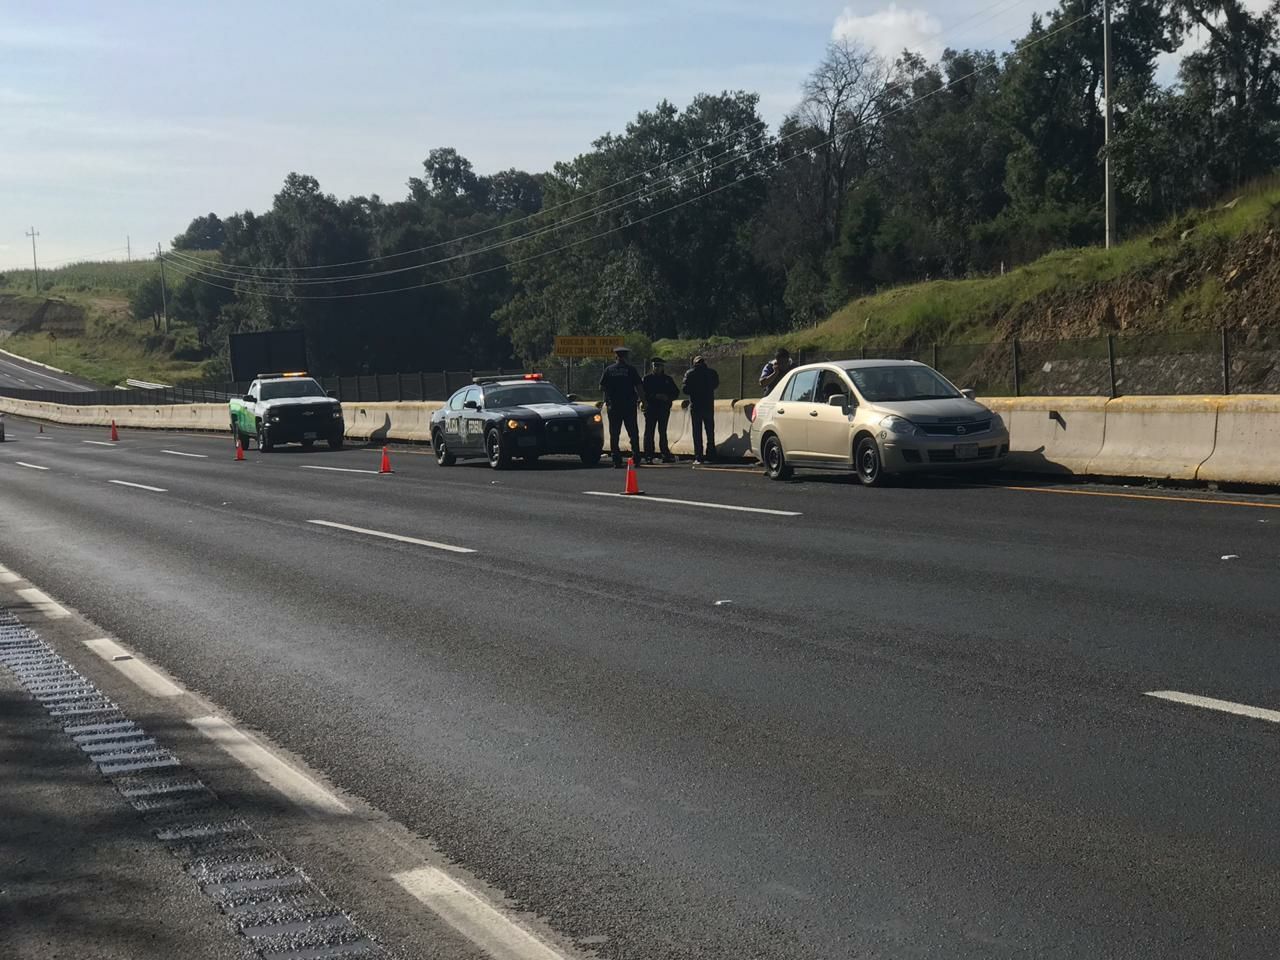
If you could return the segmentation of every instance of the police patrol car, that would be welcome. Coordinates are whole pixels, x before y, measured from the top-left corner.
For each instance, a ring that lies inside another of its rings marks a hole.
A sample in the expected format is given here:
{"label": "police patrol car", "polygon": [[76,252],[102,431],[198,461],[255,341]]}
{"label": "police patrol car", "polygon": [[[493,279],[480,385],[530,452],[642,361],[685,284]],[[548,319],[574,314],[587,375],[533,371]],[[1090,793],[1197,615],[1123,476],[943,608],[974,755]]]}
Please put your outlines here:
{"label": "police patrol car", "polygon": [[229,403],[232,433],[246,449],[251,438],[256,438],[261,451],[268,452],[280,443],[299,442],[308,449],[318,440],[326,441],[331,449],[341,449],[344,436],[344,422],[341,404],[324,390],[317,381],[301,372],[259,374],[244,397],[231,399]]}
{"label": "police patrol car", "polygon": [[544,454],[576,454],[587,466],[598,463],[603,453],[603,419],[597,407],[576,402],[576,396],[567,396],[536,372],[519,376],[475,378],[472,384],[457,391],[431,419],[431,440],[438,464],[451,467],[459,457],[485,457],[493,469],[506,469],[515,457],[531,463]]}

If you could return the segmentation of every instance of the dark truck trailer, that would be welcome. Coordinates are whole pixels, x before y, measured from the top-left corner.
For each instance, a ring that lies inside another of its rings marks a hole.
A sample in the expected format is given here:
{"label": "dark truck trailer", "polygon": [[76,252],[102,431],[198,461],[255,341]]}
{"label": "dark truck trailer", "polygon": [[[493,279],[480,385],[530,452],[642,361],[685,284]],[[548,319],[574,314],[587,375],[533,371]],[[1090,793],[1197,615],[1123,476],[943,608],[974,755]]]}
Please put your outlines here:
{"label": "dark truck trailer", "polygon": [[267,331],[230,334],[229,339],[229,351],[232,379],[237,382],[248,382],[267,372],[304,372],[308,370],[305,334],[300,330],[275,330]]}

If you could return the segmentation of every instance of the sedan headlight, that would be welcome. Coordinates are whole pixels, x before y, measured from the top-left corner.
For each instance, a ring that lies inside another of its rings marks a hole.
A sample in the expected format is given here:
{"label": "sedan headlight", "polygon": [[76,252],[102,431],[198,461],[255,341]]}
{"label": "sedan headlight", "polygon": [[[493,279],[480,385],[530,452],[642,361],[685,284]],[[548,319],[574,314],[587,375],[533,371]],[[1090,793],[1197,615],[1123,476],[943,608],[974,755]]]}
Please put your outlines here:
{"label": "sedan headlight", "polygon": [[341,407],[335,407],[332,412],[333,419],[338,419],[342,418],[343,414]]}
{"label": "sedan headlight", "polygon": [[990,430],[995,431],[999,431],[1005,429],[1005,424],[1000,414],[993,411],[991,413]]}
{"label": "sedan headlight", "polygon": [[520,421],[513,419],[509,419],[506,423],[507,428],[510,430],[516,430],[521,429],[522,425]]}
{"label": "sedan headlight", "polygon": [[602,423],[602,414],[597,413],[592,416],[592,422],[598,424]]}
{"label": "sedan headlight", "polygon": [[917,428],[915,424],[908,420],[898,416],[891,415],[883,418],[880,422],[880,427],[884,430],[899,436],[914,436],[917,432]]}

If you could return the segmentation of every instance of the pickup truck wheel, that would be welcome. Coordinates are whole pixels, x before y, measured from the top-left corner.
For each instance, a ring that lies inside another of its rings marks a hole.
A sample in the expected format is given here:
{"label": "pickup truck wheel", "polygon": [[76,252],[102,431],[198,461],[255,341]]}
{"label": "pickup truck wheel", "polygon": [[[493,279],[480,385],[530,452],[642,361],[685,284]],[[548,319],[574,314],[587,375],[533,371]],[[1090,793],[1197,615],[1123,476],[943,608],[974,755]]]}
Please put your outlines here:
{"label": "pickup truck wheel", "polygon": [[342,448],[344,439],[343,434],[338,434],[329,438],[327,442],[330,449],[333,450],[338,450]]}
{"label": "pickup truck wheel", "polygon": [[503,441],[499,428],[490,428],[485,437],[485,449],[490,466],[494,469],[506,469],[510,467],[511,455]]}
{"label": "pickup truck wheel", "polygon": [[258,442],[260,451],[264,453],[272,451],[274,447],[270,436],[269,425],[260,423],[258,426]]}

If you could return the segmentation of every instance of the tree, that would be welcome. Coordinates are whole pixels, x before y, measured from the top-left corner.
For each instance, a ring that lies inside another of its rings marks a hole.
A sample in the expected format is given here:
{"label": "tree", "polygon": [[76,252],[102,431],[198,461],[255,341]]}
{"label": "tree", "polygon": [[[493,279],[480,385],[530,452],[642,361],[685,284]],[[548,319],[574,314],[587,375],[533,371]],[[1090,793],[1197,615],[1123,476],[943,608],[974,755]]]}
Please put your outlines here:
{"label": "tree", "polygon": [[162,285],[159,273],[148,276],[137,285],[130,299],[130,313],[135,320],[142,321],[151,320],[154,330],[159,331],[163,314]]}
{"label": "tree", "polygon": [[194,218],[184,232],[173,239],[172,248],[179,250],[194,250],[209,251],[221,249],[226,239],[224,224],[216,214],[211,212],[205,216]]}

